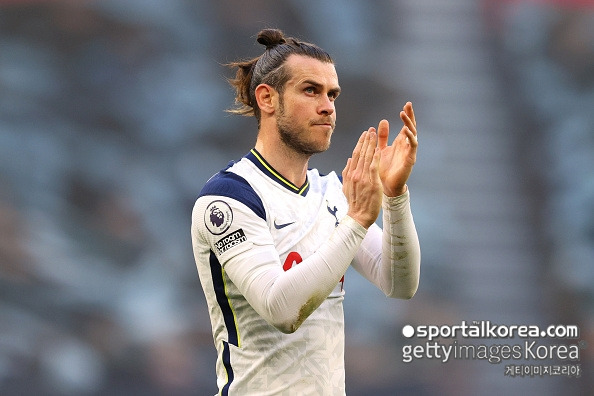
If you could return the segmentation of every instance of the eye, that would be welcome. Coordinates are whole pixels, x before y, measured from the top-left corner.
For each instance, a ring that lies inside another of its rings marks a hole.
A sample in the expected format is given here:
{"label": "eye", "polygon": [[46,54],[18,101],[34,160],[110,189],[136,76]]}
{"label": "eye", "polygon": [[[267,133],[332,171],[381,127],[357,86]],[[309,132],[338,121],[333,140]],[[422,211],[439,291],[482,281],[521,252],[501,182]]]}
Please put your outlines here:
{"label": "eye", "polygon": [[310,86],[311,87],[307,87],[304,89],[304,93],[305,92],[309,94],[315,94],[316,92],[314,87]]}

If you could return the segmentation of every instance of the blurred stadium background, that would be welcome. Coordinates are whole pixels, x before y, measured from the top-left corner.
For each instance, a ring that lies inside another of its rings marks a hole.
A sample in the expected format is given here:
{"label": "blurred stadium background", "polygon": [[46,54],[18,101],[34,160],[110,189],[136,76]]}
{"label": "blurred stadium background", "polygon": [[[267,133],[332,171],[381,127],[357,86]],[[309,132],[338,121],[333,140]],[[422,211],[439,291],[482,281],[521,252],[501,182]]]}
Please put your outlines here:
{"label": "blurred stadium background", "polygon": [[[420,133],[420,153],[410,184],[413,210],[423,250],[421,287],[412,301],[388,300],[349,269],[345,283],[347,391],[351,395],[587,395],[593,390],[594,321],[594,2],[589,0],[343,0],[254,0],[133,0],[0,1],[0,395],[211,395],[215,393],[214,352],[209,320],[192,255],[189,230],[192,205],[202,184],[230,160],[240,158],[254,144],[255,120],[224,113],[234,102],[223,63],[261,54],[254,35],[263,27],[275,27],[324,47],[334,56],[343,90],[338,106],[338,125],[331,150],[312,162],[323,171],[341,170],[360,132],[385,117],[398,125],[398,111],[407,99],[414,102]],[[485,320],[500,324],[578,324],[586,347],[581,351],[582,378],[512,378],[504,376],[504,365],[470,360],[402,362],[403,324],[458,324],[462,321]]]}

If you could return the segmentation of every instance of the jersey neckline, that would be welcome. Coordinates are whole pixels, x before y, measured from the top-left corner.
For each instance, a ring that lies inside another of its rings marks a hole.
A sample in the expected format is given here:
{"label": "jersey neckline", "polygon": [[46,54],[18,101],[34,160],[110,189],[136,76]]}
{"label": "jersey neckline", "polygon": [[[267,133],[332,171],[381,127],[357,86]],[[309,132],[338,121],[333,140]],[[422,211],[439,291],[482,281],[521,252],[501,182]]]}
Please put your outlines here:
{"label": "jersey neckline", "polygon": [[254,163],[258,169],[259,169],[270,178],[286,189],[298,195],[305,196],[309,190],[309,180],[307,176],[305,182],[301,187],[297,186],[285,178],[269,164],[259,152],[254,148],[244,157]]}

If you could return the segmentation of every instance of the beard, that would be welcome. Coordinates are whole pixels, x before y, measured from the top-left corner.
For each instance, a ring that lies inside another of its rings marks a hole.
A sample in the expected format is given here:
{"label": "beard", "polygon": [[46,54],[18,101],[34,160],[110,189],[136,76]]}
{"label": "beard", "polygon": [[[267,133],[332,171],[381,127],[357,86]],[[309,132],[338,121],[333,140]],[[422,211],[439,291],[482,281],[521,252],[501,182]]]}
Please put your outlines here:
{"label": "beard", "polygon": [[[279,113],[277,119],[277,128],[282,142],[288,147],[297,153],[309,156],[326,151],[330,145],[330,135],[327,140],[320,142],[310,138],[310,132],[304,127],[295,122],[292,117],[286,115],[284,107],[284,102],[281,98],[279,102]],[[309,123],[311,126],[315,125],[314,121]],[[334,128],[334,122],[332,122],[332,129],[331,134]]]}

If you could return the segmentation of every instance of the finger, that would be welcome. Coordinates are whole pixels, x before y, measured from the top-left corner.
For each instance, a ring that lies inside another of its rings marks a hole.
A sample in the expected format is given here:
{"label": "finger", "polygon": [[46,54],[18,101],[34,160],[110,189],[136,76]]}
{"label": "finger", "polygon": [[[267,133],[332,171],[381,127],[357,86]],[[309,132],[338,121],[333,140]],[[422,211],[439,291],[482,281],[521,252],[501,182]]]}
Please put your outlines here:
{"label": "finger", "polygon": [[342,177],[342,190],[344,194],[347,199],[350,197],[351,193],[348,175],[350,171],[352,164],[352,158],[348,158],[344,170],[343,168]]}
{"label": "finger", "polygon": [[352,160],[350,170],[355,169],[359,161],[359,157],[360,157],[364,142],[365,142],[367,131],[364,131],[361,135],[353,151]]}
{"label": "finger", "polygon": [[402,131],[406,136],[406,138],[407,142],[412,146],[410,147],[416,148],[418,145],[418,139],[416,135],[410,129],[404,126]]}
{"label": "finger", "polygon": [[348,158],[345,166],[342,172],[342,176],[343,180],[345,180],[350,169],[352,162],[352,158]]}
{"label": "finger", "polygon": [[389,123],[388,121],[384,119],[385,120],[381,120],[378,126],[378,146],[381,150],[382,149],[388,146],[389,133]]}
{"label": "finger", "polygon": [[375,150],[377,147],[377,135],[374,128],[370,128],[369,130],[368,139],[368,144],[366,148],[365,158],[364,169],[365,170],[369,169],[374,157]]}
{"label": "finger", "polygon": [[355,165],[356,169],[360,172],[362,173],[366,166],[368,167],[367,159],[369,155],[368,152],[370,145],[371,135],[369,131],[364,132],[364,136],[365,134],[364,140],[362,144],[359,156],[358,161]]}
{"label": "finger", "polygon": [[381,156],[381,149],[378,147],[376,147],[374,152],[373,159],[370,165],[369,172],[370,170],[370,177],[371,181],[375,184],[381,184],[381,179],[379,175],[379,163]]}
{"label": "finger", "polygon": [[416,120],[413,107],[411,102],[410,101],[405,104],[404,109],[406,113],[409,117],[413,123],[416,128]]}
{"label": "finger", "polygon": [[416,126],[405,111],[401,111],[400,113],[400,117],[406,127],[408,127],[416,136]]}

